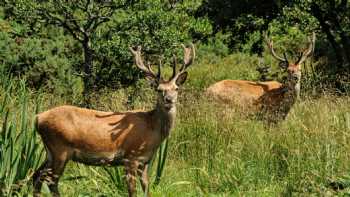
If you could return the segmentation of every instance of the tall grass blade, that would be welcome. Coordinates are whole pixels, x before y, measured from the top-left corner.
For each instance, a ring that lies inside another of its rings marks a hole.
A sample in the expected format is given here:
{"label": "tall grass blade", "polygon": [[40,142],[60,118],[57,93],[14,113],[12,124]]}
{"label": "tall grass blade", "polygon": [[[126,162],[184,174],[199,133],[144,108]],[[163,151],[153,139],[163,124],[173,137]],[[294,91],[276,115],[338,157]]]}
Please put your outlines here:
{"label": "tall grass blade", "polygon": [[168,144],[168,139],[160,145],[158,153],[158,159],[155,181],[154,180],[154,185],[159,185],[164,168],[167,156]]}

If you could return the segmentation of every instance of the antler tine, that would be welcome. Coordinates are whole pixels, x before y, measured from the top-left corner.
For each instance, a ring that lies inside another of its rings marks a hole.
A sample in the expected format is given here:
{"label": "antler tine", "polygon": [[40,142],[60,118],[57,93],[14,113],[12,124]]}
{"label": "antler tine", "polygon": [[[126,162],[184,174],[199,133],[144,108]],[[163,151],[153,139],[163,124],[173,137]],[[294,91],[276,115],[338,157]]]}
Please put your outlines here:
{"label": "antler tine", "polygon": [[152,69],[151,66],[151,62],[149,61],[148,60],[146,65],[147,69],[147,74],[148,72],[153,73],[151,74],[157,77],[158,79],[158,76],[160,72],[158,69],[158,73],[157,76],[156,75]]}
{"label": "antler tine", "polygon": [[268,38],[266,34],[265,35],[265,39],[268,47],[273,57],[280,61],[283,61],[288,62],[288,60],[284,58],[281,57],[276,54],[273,48],[273,41]]}
{"label": "antler tine", "polygon": [[176,75],[176,69],[177,61],[176,56],[177,55],[173,54],[173,62],[172,67],[173,71],[172,75],[170,79],[174,78]]}
{"label": "antler tine", "polygon": [[162,60],[160,57],[158,65],[158,70],[157,79],[160,80],[161,78],[161,68],[162,64]]}
{"label": "antler tine", "polygon": [[190,47],[187,47],[183,44],[181,44],[181,45],[184,50],[184,55],[183,64],[180,69],[180,72],[184,71],[194,62],[195,56],[196,55],[195,52],[195,48],[193,43],[192,42]]}
{"label": "antler tine", "polygon": [[283,54],[283,55],[285,62],[289,63],[287,62],[289,62],[285,51]]}
{"label": "antler tine", "polygon": [[297,61],[296,62],[297,65],[299,61],[300,63],[301,58],[302,60],[303,53],[301,52],[299,52]]}
{"label": "antler tine", "polygon": [[309,47],[302,52],[301,56],[297,62],[296,64],[302,64],[310,55],[314,50],[316,35],[315,37],[315,32],[313,32],[311,37],[311,41],[310,38],[308,38],[309,42]]}
{"label": "antler tine", "polygon": [[[151,68],[150,63],[148,63],[146,67],[144,64],[141,55],[141,46],[137,46],[137,49],[135,50],[131,47],[129,47],[130,50],[134,57],[135,63],[138,68],[144,72],[146,73],[144,74],[151,76],[156,79],[157,78],[158,78],[154,72],[153,72]],[[159,69],[159,73],[158,76],[160,74],[160,70]]]}

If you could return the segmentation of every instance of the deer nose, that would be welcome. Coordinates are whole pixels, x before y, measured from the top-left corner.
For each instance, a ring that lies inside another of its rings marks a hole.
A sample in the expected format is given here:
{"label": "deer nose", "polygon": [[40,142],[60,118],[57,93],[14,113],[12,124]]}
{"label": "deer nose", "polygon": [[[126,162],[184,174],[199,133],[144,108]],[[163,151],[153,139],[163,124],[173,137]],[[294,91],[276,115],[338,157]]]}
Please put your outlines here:
{"label": "deer nose", "polygon": [[299,78],[300,77],[296,74],[291,74],[291,78],[293,81],[297,81]]}
{"label": "deer nose", "polygon": [[164,99],[165,102],[167,103],[171,103],[172,101],[173,100],[169,97],[167,95]]}

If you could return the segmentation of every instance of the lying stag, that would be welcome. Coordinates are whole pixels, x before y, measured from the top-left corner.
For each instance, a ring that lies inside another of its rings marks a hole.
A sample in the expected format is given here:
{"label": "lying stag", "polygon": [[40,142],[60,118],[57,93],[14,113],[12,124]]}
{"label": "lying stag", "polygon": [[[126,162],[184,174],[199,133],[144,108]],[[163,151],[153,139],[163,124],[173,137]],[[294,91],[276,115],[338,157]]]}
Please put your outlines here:
{"label": "lying stag", "polygon": [[206,93],[218,101],[230,104],[233,104],[243,109],[254,110],[266,113],[271,117],[264,117],[270,121],[274,121],[280,119],[285,119],[289,111],[299,96],[301,75],[301,65],[313,51],[315,40],[315,34],[313,33],[312,37],[309,41],[309,46],[300,55],[297,61],[294,63],[289,62],[285,53],[283,58],[276,54],[273,48],[273,42],[266,37],[267,44],[272,56],[281,62],[280,65],[285,65],[284,67],[288,74],[287,81],[283,84],[276,81],[261,82],[257,82],[242,80],[224,80],[216,83],[207,88]]}
{"label": "lying stag", "polygon": [[98,111],[72,106],[60,106],[41,113],[37,115],[37,128],[40,135],[45,146],[47,157],[45,161],[35,173],[33,177],[34,191],[34,196],[40,195],[43,180],[49,180],[48,185],[51,192],[55,196],[59,196],[58,185],[58,181],[64,170],[66,163],[71,160],[89,165],[123,165],[126,170],[126,176],[129,196],[136,196],[136,175],[139,175],[143,191],[149,197],[148,186],[148,176],[147,171],[148,165],[155,152],[160,145],[169,134],[174,125],[176,110],[176,104],[178,93],[178,87],[184,83],[187,77],[187,73],[186,69],[191,65],[195,57],[195,49],[193,45],[190,47],[183,46],[184,50],[184,60],[183,64],[178,72],[176,70],[176,61],[174,61],[172,77],[167,81],[161,77],[161,68],[158,64],[158,75],[153,72],[150,65],[144,65],[141,55],[141,46],[135,50],[130,48],[135,60],[137,67],[143,71],[148,79],[156,84],[155,88],[158,93],[158,98],[155,110],[147,111],[109,112]]}

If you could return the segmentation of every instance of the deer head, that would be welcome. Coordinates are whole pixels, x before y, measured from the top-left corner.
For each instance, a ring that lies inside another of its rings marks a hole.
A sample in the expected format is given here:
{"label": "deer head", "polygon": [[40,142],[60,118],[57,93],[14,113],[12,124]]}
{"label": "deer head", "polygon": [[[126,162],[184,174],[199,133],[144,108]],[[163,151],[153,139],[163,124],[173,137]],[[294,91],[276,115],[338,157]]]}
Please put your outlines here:
{"label": "deer head", "polygon": [[177,61],[175,55],[173,57],[173,63],[172,65],[173,71],[172,75],[169,80],[164,80],[161,74],[161,63],[158,64],[158,72],[159,73],[155,74],[152,69],[150,63],[144,64],[141,54],[141,46],[138,46],[135,51],[131,46],[130,49],[134,57],[135,63],[139,69],[141,69],[145,74],[147,79],[151,81],[155,88],[158,93],[158,105],[164,109],[168,110],[172,109],[175,105],[177,101],[178,92],[178,88],[186,81],[188,74],[186,70],[193,62],[195,58],[195,48],[193,44],[190,45],[192,46],[188,47],[181,45],[184,50],[184,54],[183,63],[178,72],[176,68],[177,66]]}
{"label": "deer head", "polygon": [[269,49],[273,57],[279,61],[280,61],[279,66],[287,71],[288,75],[287,79],[288,83],[288,85],[293,86],[294,86],[300,82],[301,76],[301,65],[310,55],[313,52],[315,44],[315,34],[314,31],[312,35],[309,39],[309,46],[301,52],[297,60],[293,63],[288,61],[286,53],[283,53],[283,58],[275,53],[273,46],[273,41],[271,41],[265,34],[265,38]]}

